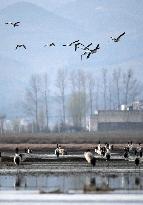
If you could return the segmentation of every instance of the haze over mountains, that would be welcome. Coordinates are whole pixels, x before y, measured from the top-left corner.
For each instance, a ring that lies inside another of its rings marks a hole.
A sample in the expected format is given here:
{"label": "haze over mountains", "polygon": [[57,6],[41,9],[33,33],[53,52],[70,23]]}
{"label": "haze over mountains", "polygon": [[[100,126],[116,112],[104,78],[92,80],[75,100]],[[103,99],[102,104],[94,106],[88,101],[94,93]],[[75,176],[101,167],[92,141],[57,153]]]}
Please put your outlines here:
{"label": "haze over mountains", "polygon": [[[8,113],[11,112],[13,106],[23,98],[24,90],[32,73],[39,73],[46,72],[51,74],[52,69],[51,82],[55,77],[56,71],[60,68],[65,67],[69,69],[81,68],[85,70],[89,70],[100,75],[100,69],[104,67],[110,70],[119,67],[124,67],[124,69],[133,68],[136,74],[140,80],[143,73],[143,68],[142,70],[143,61],[142,57],[143,51],[142,43],[143,39],[143,1],[129,0],[122,1],[118,0],[111,0],[107,1],[103,0],[80,0],[40,1],[28,0],[24,2],[22,1],[11,0],[7,1],[2,1],[0,8],[0,43],[1,47],[0,52],[0,69],[1,73],[0,78],[0,100],[1,104],[0,108],[0,112],[4,111]],[[79,38],[83,43],[87,44],[93,42],[94,48],[99,42],[101,48],[99,53],[88,60],[84,59],[81,63],[80,56],[80,52],[75,53],[73,49],[65,48],[60,45],[70,42]],[[110,38],[110,36],[116,36],[125,31],[127,35],[117,44],[113,43]],[[9,21],[20,21],[21,23],[19,27],[15,28],[9,25],[4,24]],[[51,48],[44,48],[43,45],[54,41],[57,47]],[[16,44],[20,44],[23,43],[27,46],[27,50],[21,49],[15,50]],[[11,106],[9,103],[11,100]]]}

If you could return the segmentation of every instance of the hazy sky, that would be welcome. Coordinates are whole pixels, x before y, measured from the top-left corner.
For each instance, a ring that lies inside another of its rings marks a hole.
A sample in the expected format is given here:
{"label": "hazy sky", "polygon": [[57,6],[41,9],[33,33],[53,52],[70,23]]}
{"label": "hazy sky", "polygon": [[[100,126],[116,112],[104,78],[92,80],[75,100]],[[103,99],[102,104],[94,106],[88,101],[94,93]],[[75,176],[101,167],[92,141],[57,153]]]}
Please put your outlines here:
{"label": "hazy sky", "polygon": [[[114,68],[121,68],[124,70],[129,68],[133,68],[136,76],[142,81],[143,68],[143,49],[142,45],[143,37],[143,0],[0,0],[0,37],[1,41],[0,58],[0,112],[5,110],[12,109],[12,105],[10,105],[23,96],[31,74],[47,72],[50,76],[50,80],[55,79],[55,74],[59,68],[67,68],[69,71],[73,69],[81,69],[92,72],[100,77],[101,75],[101,68],[106,68],[111,73]],[[87,60],[85,57],[81,62],[81,57],[82,49],[78,49],[76,53],[73,48],[65,48],[60,45],[71,42],[78,39],[85,45],[87,45],[92,42],[93,43],[92,48],[94,48],[99,42],[100,48],[99,52]],[[119,43],[114,43],[109,36],[116,37],[123,32],[126,32]],[[9,21],[20,21],[21,23],[19,27],[14,28],[10,25],[6,25],[4,24]],[[21,49],[15,50],[16,44],[26,44],[27,50]],[[55,48],[44,47],[44,45],[55,41],[56,45]],[[54,86],[54,82],[50,84]]]}
{"label": "hazy sky", "polygon": [[48,9],[48,10],[52,10],[56,9],[56,8],[61,6],[69,2],[74,1],[76,0],[0,0],[0,9],[2,9],[11,4],[18,2],[28,2],[33,3]]}

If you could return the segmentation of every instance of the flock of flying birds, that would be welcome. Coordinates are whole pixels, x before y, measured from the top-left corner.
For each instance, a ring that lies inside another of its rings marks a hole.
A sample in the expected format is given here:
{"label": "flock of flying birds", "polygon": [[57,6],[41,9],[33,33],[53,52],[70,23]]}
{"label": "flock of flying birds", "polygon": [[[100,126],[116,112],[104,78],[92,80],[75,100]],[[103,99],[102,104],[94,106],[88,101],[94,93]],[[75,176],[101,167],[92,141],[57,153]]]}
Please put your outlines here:
{"label": "flock of flying birds", "polygon": [[[73,46],[74,46],[75,51],[78,51],[76,50],[80,48],[84,51],[83,52],[81,55],[81,59],[82,61],[82,57],[86,55],[87,60],[89,58],[90,58],[91,55],[96,53],[100,48],[99,44],[96,44],[98,45],[94,48],[92,49],[89,47],[93,44],[91,43],[87,45],[84,45],[84,44],[79,41],[81,40],[77,40],[70,43],[61,45],[65,47],[70,46],[68,47]],[[113,40],[112,41],[116,42],[120,42],[119,41],[124,34],[125,36],[125,32],[124,32],[117,37],[118,38],[113,37],[109,37]],[[7,22],[4,24],[9,24],[13,26],[14,28],[20,25],[20,24],[19,20],[18,22]],[[17,44],[15,49],[17,50],[18,48],[23,47],[25,49],[26,49],[26,45],[24,44]],[[56,46],[54,42],[51,43],[43,45],[45,46],[43,47],[52,47]]]}

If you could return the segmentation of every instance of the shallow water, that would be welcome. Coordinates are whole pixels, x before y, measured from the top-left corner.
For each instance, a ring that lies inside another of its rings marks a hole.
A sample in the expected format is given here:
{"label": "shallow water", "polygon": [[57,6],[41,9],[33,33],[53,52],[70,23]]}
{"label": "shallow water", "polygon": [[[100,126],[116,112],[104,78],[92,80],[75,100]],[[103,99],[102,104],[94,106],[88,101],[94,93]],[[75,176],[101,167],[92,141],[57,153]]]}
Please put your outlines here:
{"label": "shallow water", "polygon": [[83,190],[86,184],[89,188],[91,184],[99,188],[105,187],[114,190],[143,190],[143,175],[140,173],[133,174],[129,173],[111,174],[84,173],[56,174],[28,174],[28,175],[21,173],[17,173],[19,174],[13,175],[4,174],[0,175],[0,190],[45,190],[58,189],[62,192],[66,193],[70,191],[71,190]]}

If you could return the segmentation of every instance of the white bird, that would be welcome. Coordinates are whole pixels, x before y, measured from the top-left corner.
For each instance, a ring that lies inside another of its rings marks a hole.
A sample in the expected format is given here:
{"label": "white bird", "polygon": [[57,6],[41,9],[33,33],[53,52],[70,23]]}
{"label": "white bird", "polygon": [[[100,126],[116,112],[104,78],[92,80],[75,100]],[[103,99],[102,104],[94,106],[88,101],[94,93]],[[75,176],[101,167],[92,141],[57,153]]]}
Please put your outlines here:
{"label": "white bird", "polygon": [[22,158],[21,157],[18,153],[15,153],[14,160],[15,165],[19,166],[21,162]]}
{"label": "white bird", "polygon": [[67,155],[67,151],[63,148],[62,149],[61,145],[58,146],[59,152],[59,154],[66,155]]}
{"label": "white bird", "polygon": [[91,153],[89,149],[85,152],[84,151],[84,156],[87,162],[93,166],[94,167],[96,163],[96,159],[92,153]]}
{"label": "white bird", "polygon": [[28,146],[27,151],[28,154],[32,153],[32,151]]}
{"label": "white bird", "polygon": [[100,150],[97,148],[95,148],[95,153],[99,154],[100,156],[101,154],[101,150]]}

